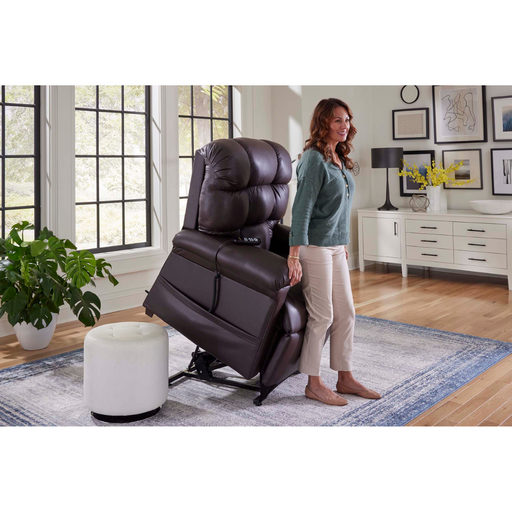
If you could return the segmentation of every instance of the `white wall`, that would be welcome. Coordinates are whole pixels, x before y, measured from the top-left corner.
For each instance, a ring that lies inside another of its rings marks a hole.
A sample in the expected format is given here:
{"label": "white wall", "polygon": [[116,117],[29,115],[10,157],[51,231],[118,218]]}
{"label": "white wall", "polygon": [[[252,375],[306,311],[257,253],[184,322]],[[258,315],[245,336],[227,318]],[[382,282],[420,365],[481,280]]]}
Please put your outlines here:
{"label": "white wall", "polygon": [[[354,177],[356,184],[356,193],[353,199],[351,221],[351,241],[347,248],[350,255],[349,264],[350,268],[356,268],[358,264],[357,217],[356,210],[371,205],[371,174],[369,152],[372,142],[372,92],[371,87],[325,86],[279,86],[272,88],[272,130],[273,140],[283,145],[290,153],[293,160],[303,149],[305,141],[309,136],[309,127],[312,113],[317,103],[322,99],[332,97],[340,98],[347,103],[353,111],[354,117],[353,122],[358,131],[354,141],[354,150],[351,154],[351,158],[358,162],[361,168],[360,174]],[[291,221],[291,208],[296,190],[296,178],[295,171],[290,186],[290,199],[289,206],[284,222],[289,225]]]}
{"label": "white wall", "polygon": [[[488,142],[483,143],[435,145],[434,140],[432,93],[432,86],[419,86],[420,92],[419,99],[412,105],[405,104],[400,97],[401,86],[272,86],[272,96],[271,111],[273,140],[283,145],[290,153],[293,159],[302,148],[309,135],[309,124],[312,113],[317,103],[323,98],[336,97],[348,103],[354,114],[353,122],[358,132],[353,142],[354,150],[350,156],[359,163],[361,168],[359,175],[355,177],[356,187],[351,216],[351,242],[348,248],[351,255],[350,268],[358,268],[357,209],[381,206],[385,202],[386,170],[371,170],[371,148],[376,147],[402,147],[406,150],[434,150],[436,161],[442,161],[442,150],[455,149],[482,149],[483,181],[483,190],[445,189],[449,209],[470,209],[470,199],[492,199],[497,197],[492,195],[490,148],[510,147],[510,142],[492,142],[492,97],[512,95],[512,86],[486,86],[486,95]],[[392,111],[400,109],[429,107],[430,138],[428,140],[394,141],[392,133]],[[398,169],[390,170],[390,198],[392,203],[399,208],[409,208],[409,198],[400,196]],[[284,223],[291,224],[291,208],[296,190],[296,178],[295,172],[290,187],[290,202]]]}
{"label": "white wall", "polygon": [[[383,147],[394,146],[403,147],[405,151],[424,150],[434,150],[436,162],[442,162],[442,150],[465,149],[482,149],[482,166],[483,190],[459,189],[445,189],[449,209],[471,209],[469,201],[475,199],[498,199],[492,195],[490,148],[510,147],[510,142],[492,142],[493,137],[492,122],[492,97],[512,95],[512,86],[486,86],[487,133],[488,143],[472,143],[435,145],[434,140],[434,131],[432,97],[432,86],[419,86],[420,94],[419,98],[414,104],[410,105],[403,103],[400,97],[401,86],[372,86],[373,114],[373,147]],[[417,140],[393,141],[392,128],[392,110],[405,109],[411,108],[429,108],[430,139],[426,140]],[[375,170],[372,174],[372,206],[379,206],[385,202],[385,170]],[[390,197],[393,204],[398,207],[408,208],[409,197],[400,197],[399,177],[395,175],[398,170],[390,173]]]}

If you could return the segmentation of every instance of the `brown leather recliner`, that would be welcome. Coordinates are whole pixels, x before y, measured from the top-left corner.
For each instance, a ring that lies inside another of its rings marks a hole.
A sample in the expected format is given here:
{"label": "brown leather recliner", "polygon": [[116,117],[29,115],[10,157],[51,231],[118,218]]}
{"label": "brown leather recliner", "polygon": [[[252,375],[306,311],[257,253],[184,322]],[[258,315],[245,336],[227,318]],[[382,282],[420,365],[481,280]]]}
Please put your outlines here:
{"label": "brown leather recliner", "polygon": [[[147,314],[155,314],[197,345],[188,369],[170,378],[170,384],[181,377],[191,377],[259,390],[261,394],[253,400],[257,406],[282,382],[297,371],[307,316],[300,282],[290,289],[286,257],[289,251],[289,227],[279,223],[287,208],[292,170],[289,153],[275,142],[245,138],[215,140],[196,152],[183,230],[174,237],[172,251],[144,302]],[[259,387],[216,377],[212,370],[228,365],[248,380],[260,374]],[[226,242],[245,238],[260,239],[256,246]]]}

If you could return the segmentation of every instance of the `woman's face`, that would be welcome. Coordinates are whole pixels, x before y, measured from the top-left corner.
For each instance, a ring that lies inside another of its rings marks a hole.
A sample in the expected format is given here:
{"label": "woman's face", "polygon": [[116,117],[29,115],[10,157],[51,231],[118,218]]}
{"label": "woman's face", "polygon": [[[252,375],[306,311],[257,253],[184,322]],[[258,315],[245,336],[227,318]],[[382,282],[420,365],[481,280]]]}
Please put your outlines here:
{"label": "woman's face", "polygon": [[329,126],[329,131],[328,136],[332,141],[339,142],[345,142],[349,132],[350,126],[350,120],[349,115],[346,109],[340,106],[334,110],[334,116],[331,120]]}

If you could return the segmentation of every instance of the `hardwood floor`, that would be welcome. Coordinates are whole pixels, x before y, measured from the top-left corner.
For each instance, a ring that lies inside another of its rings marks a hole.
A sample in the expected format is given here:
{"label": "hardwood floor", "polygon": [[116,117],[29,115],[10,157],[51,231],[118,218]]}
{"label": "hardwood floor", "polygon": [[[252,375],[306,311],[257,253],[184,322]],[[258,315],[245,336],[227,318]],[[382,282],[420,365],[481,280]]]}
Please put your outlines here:
{"label": "hardwood floor", "polygon": [[[366,272],[351,271],[352,290],[357,314],[397,321],[508,342],[512,342],[512,295],[504,279],[471,275],[454,274],[431,270],[409,269],[409,277],[402,278],[400,267],[378,264],[367,267]],[[413,426],[512,426],[512,355],[501,361],[409,423]],[[13,336],[0,338],[0,369],[5,368],[83,347],[83,340],[88,329],[77,321],[59,325],[49,347],[43,351],[25,352]],[[127,321],[143,321],[164,324],[160,319],[146,317],[143,307],[103,315],[99,324]]]}

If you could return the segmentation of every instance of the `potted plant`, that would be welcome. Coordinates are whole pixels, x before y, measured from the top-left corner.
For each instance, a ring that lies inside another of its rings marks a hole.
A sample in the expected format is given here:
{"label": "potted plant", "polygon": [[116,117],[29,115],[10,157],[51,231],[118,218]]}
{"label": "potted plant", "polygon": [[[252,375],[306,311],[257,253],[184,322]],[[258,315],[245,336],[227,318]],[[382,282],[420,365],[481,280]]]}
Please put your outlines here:
{"label": "potted plant", "polygon": [[54,333],[60,308],[67,303],[77,318],[86,326],[93,326],[100,317],[101,302],[97,295],[90,291],[82,292],[81,288],[88,284],[95,286],[94,277],[107,277],[114,286],[119,283],[110,271],[111,265],[102,258],[98,259],[89,251],[85,250],[78,251],[75,245],[67,239],[59,239],[47,228],[42,229],[37,238],[31,241],[24,239],[24,232],[35,228],[30,222],[24,221],[13,226],[6,239],[0,238],[0,318],[7,313],[9,323],[13,326],[17,337],[24,349],[35,350],[47,347]]}
{"label": "potted plant", "polygon": [[435,211],[447,209],[446,198],[442,193],[442,184],[450,182],[455,186],[461,186],[475,181],[474,179],[462,180],[458,180],[448,175],[458,170],[463,165],[463,161],[457,164],[453,164],[445,170],[441,164],[436,165],[435,160],[432,160],[432,165],[424,165],[424,173],[420,172],[416,164],[410,165],[403,159],[403,169],[397,174],[400,176],[408,176],[415,182],[421,185],[419,190],[426,189],[428,200],[429,198],[429,211]]}

